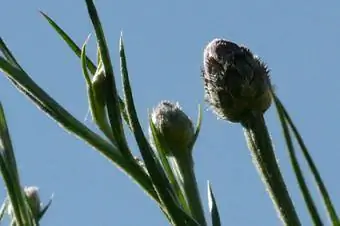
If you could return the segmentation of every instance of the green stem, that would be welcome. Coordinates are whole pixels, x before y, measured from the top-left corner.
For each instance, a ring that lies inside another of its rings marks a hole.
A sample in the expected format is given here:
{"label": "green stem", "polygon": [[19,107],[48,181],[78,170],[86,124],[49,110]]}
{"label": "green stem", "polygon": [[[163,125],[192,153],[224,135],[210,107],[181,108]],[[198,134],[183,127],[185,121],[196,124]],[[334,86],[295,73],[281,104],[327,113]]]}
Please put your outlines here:
{"label": "green stem", "polygon": [[292,201],[290,197],[282,175],[279,168],[270,137],[269,133],[266,126],[264,118],[262,113],[254,112],[248,119],[242,122],[249,149],[250,149],[253,161],[259,172],[262,179],[273,202],[277,212],[284,225],[293,226],[297,226],[301,225]]}
{"label": "green stem", "polygon": [[176,158],[177,163],[183,178],[183,186],[187,199],[189,207],[194,218],[199,222],[201,226],[203,226],[207,225],[206,222],[204,214],[203,206],[201,202],[200,194],[198,189],[196,177],[194,171],[194,163],[192,158],[191,153],[186,153],[182,155],[177,157]]}

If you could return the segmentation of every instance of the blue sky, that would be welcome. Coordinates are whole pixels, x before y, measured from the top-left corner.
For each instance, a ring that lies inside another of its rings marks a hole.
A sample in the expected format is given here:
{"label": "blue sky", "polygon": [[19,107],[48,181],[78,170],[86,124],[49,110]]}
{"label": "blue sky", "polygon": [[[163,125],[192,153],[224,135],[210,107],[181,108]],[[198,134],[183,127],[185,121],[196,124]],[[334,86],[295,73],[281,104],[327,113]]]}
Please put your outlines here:
{"label": "blue sky", "polygon": [[[333,0],[320,1],[312,0],[307,2],[288,0],[282,2],[265,0],[261,1],[223,1],[181,0],[163,1],[148,0],[142,1],[120,1],[98,0],[96,2],[106,33],[116,74],[119,75],[118,43],[120,32],[124,34],[129,70],[139,115],[145,129],[147,129],[147,111],[163,99],[178,101],[189,116],[196,121],[197,104],[203,104],[203,83],[200,77],[203,49],[210,40],[217,37],[225,38],[247,46],[270,66],[272,80],[279,96],[286,105],[309,147],[323,177],[336,206],[340,208],[340,184],[334,172],[338,167],[340,157],[337,126],[340,112],[337,93],[340,88],[338,72],[340,46],[336,40],[340,40],[340,2]],[[46,202],[53,192],[54,196],[53,205],[41,223],[46,226],[97,225],[103,226],[114,225],[130,226],[149,225],[168,225],[159,208],[133,183],[121,172],[86,144],[67,133],[35,107],[4,78],[0,75],[0,98],[6,112],[23,184],[40,186],[42,200]],[[79,61],[39,14],[38,9],[46,12],[80,44],[84,42],[88,34],[93,32],[87,13],[84,1],[78,0],[45,1],[41,0],[23,1],[3,1],[0,17],[1,36],[33,79],[79,119],[84,121],[88,108],[85,85]],[[243,135],[241,126],[219,120],[209,111],[204,111],[202,130],[194,151],[195,165],[203,201],[207,211],[206,182],[211,181],[219,206],[223,225],[280,225],[270,200],[252,163]],[[281,166],[304,226],[311,224],[291,170],[275,112],[273,107],[265,114]],[[93,39],[87,51],[94,58],[95,48]],[[5,195],[4,185],[0,181],[0,199]],[[87,119],[86,124],[94,129],[92,122]],[[309,175],[309,185],[315,184]],[[315,192],[318,203],[322,201]],[[131,138],[131,146],[136,146]],[[117,76],[118,85],[121,79]]]}

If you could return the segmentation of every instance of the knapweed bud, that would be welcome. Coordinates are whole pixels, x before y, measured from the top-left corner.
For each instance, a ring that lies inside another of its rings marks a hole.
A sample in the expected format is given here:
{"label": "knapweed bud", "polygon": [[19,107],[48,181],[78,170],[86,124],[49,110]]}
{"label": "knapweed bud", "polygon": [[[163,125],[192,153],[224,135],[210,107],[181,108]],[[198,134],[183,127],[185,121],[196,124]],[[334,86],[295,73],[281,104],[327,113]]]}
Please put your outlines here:
{"label": "knapweed bud", "polygon": [[213,39],[206,47],[204,51],[203,74],[205,90],[205,99],[211,106],[216,115],[220,118],[233,122],[241,122],[246,119],[253,112],[265,112],[269,107],[271,103],[269,71],[263,62],[256,56],[252,54],[250,50],[244,47],[223,39]]}
{"label": "knapweed bud", "polygon": [[192,122],[188,116],[182,111],[178,103],[174,104],[168,101],[162,101],[157,107],[153,109],[151,116],[152,123],[154,124],[157,131],[162,137],[167,146],[170,150],[165,154],[172,156],[178,153],[182,152],[189,151],[189,146],[193,140],[194,134],[194,127]]}

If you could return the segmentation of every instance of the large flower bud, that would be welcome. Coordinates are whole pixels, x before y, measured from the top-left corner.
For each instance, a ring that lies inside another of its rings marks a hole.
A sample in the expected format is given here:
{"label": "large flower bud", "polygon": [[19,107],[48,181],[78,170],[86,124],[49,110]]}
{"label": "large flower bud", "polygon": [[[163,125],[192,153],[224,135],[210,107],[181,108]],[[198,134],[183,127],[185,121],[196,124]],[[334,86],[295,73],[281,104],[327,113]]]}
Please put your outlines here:
{"label": "large flower bud", "polygon": [[232,122],[241,122],[246,119],[253,112],[265,112],[269,107],[271,103],[270,86],[269,73],[267,68],[264,63],[260,61],[259,57],[253,55],[250,50],[244,47],[223,39],[213,39],[206,47],[204,51],[204,64],[203,72],[205,91],[205,96],[206,100],[211,106],[218,117]]}
{"label": "large flower bud", "polygon": [[192,143],[194,136],[194,127],[192,122],[188,116],[182,111],[178,103],[174,104],[168,101],[161,101],[155,109],[154,107],[151,117],[152,122],[157,130],[162,136],[170,152],[165,154],[170,155],[176,155],[176,153],[185,151],[189,151],[190,145]]}

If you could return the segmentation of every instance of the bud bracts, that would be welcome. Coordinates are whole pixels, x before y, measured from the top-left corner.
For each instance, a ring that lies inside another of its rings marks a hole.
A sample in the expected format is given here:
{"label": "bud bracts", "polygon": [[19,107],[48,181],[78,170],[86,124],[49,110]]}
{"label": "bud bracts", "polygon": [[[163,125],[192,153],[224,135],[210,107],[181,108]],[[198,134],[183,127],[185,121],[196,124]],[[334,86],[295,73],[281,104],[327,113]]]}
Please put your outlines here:
{"label": "bud bracts", "polygon": [[269,107],[271,103],[270,86],[269,72],[266,66],[258,57],[252,54],[250,50],[244,47],[223,39],[215,39],[206,46],[204,53],[204,62],[203,74],[205,90],[205,98],[212,108],[218,117],[233,122],[240,122],[246,119],[250,113],[254,111],[265,112]]}
{"label": "bud bracts", "polygon": [[187,151],[193,139],[194,135],[194,127],[192,122],[188,116],[182,111],[178,103],[174,104],[168,101],[163,101],[156,106],[153,110],[151,116],[152,122],[157,130],[162,136],[168,147],[171,153],[166,153],[170,155],[176,154],[173,152],[180,152]]}

